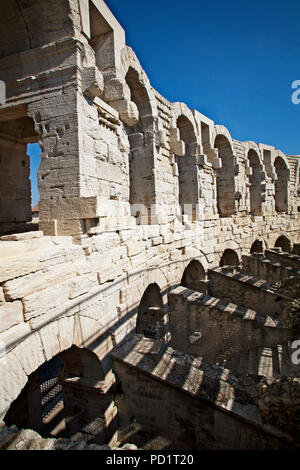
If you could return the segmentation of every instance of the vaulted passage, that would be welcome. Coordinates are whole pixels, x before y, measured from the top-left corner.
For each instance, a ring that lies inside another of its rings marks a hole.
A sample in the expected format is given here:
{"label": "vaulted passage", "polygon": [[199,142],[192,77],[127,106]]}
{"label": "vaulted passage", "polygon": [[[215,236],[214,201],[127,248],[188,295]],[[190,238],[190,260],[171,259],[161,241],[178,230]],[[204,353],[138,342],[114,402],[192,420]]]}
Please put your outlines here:
{"label": "vaulted passage", "polygon": [[250,213],[253,215],[260,215],[262,208],[262,198],[261,191],[262,175],[260,163],[258,155],[255,150],[251,149],[248,154],[248,158],[250,167],[252,171],[249,177],[250,189],[249,187],[250,197]]}
{"label": "vaulted passage", "polygon": [[289,170],[284,160],[280,157],[277,157],[275,161],[275,168],[277,179],[275,182],[275,208],[277,212],[288,212],[288,192]]}
{"label": "vaulted passage", "polygon": [[218,135],[215,140],[214,146],[219,152],[219,156],[222,161],[222,168],[218,170],[217,177],[217,204],[219,215],[223,217],[229,216],[235,213],[235,192],[234,169],[234,158],[232,149],[230,144],[227,138],[222,135]]}
{"label": "vaulted passage", "polygon": [[166,310],[163,305],[163,301],[159,286],[155,283],[149,285],[144,293],[138,309],[136,332],[150,338],[155,339],[164,338],[167,331],[167,323],[168,319]]}
{"label": "vaulted passage", "polygon": [[236,266],[238,265],[240,261],[238,255],[234,250],[230,249],[226,249],[224,252],[220,261],[220,267],[227,266]]}
{"label": "vaulted passage", "polygon": [[0,235],[8,234],[33,230],[38,227],[31,225],[32,215],[30,169],[30,159],[27,153],[27,144],[38,142],[38,135],[35,130],[33,120],[27,117],[24,117],[0,122]]}
{"label": "vaulted passage", "polygon": [[259,240],[255,240],[255,241],[252,245],[250,251],[251,254],[258,253],[263,253],[264,250],[263,245],[263,241]]}
{"label": "vaulted passage", "polygon": [[109,441],[116,429],[116,410],[110,389],[115,380],[112,373],[105,375],[101,363],[93,352],[73,346],[68,350],[56,356],[44,364],[28,377],[28,382],[18,397],[12,404],[5,417],[5,422],[8,426],[15,424],[20,429],[33,429],[44,437],[70,437],[77,435],[85,436],[90,443],[102,444]]}
{"label": "vaulted passage", "polygon": [[180,138],[185,144],[185,155],[182,157],[177,157],[178,170],[179,176],[179,202],[183,214],[190,216],[190,218],[195,217],[196,213],[196,206],[198,202],[198,195],[197,172],[194,159],[192,158],[193,154],[193,149],[196,144],[196,137],[192,123],[184,116],[180,115],[177,121],[177,125],[180,134]]}
{"label": "vaulted passage", "polygon": [[155,191],[154,192],[153,158],[155,147],[152,135],[153,129],[153,122],[152,111],[148,94],[144,84],[140,81],[138,73],[134,69],[130,68],[126,76],[126,82],[130,90],[131,96],[131,101],[136,105],[139,115],[139,120],[137,124],[127,129],[130,146],[129,171],[130,180],[129,197],[129,201],[131,205],[131,211],[132,215],[137,217],[142,216],[146,217],[150,213],[151,205],[154,201]]}
{"label": "vaulted passage", "polygon": [[181,285],[190,289],[195,290],[200,292],[204,292],[205,288],[205,284],[206,274],[204,269],[202,265],[199,261],[194,260],[190,262],[190,263],[185,270],[182,278]]}
{"label": "vaulted passage", "polygon": [[292,246],[291,242],[288,238],[283,235],[276,240],[275,245],[276,248],[280,248],[285,252],[292,252]]}

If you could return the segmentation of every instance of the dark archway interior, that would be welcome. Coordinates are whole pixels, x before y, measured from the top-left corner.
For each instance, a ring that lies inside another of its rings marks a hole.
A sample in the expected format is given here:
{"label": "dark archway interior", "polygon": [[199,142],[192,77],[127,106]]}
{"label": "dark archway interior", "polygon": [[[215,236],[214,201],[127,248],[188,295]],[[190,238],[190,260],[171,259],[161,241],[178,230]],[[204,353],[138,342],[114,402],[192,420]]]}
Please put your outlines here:
{"label": "dark archway interior", "polygon": [[206,274],[204,269],[201,263],[196,260],[192,260],[185,270],[181,282],[182,286],[195,291],[204,292],[205,288],[205,283],[203,282],[206,278]]}
{"label": "dark archway interior", "polygon": [[250,251],[251,254],[258,253],[262,253],[264,252],[263,241],[259,240],[255,240],[255,241],[252,245]]}
{"label": "dark archway interior", "polygon": [[193,125],[185,116],[181,115],[177,120],[177,127],[179,130],[180,138],[185,144],[185,155],[182,157],[177,157],[177,161],[179,178],[179,205],[180,203],[182,213],[192,218],[196,216],[196,206],[198,202],[198,193],[197,172],[192,170],[191,167],[195,168],[195,161],[192,157],[195,151],[196,141],[197,141]]}
{"label": "dark archway interior", "polygon": [[107,442],[116,428],[116,419],[111,422],[108,429],[105,416],[106,411],[113,402],[113,398],[105,378],[104,370],[97,356],[91,351],[73,346],[71,348],[61,353],[42,365],[28,377],[28,382],[17,398],[11,405],[4,419],[5,423],[10,426],[14,424],[20,429],[30,429],[34,430],[44,437],[62,437],[85,436],[89,442],[102,444]]}
{"label": "dark archway interior", "polygon": [[261,185],[262,181],[261,168],[259,158],[257,153],[255,150],[251,149],[248,154],[249,164],[252,170],[252,174],[249,178],[250,186],[250,210],[251,214],[256,215],[261,215],[262,205]]}
{"label": "dark archway interior", "polygon": [[291,242],[288,238],[283,235],[276,240],[275,247],[277,248],[281,248],[283,252],[291,253],[292,251],[292,246]]}
{"label": "dark archway interior", "polygon": [[218,171],[217,178],[217,203],[219,215],[223,217],[229,216],[235,213],[235,196],[234,165],[234,158],[232,149],[230,143],[226,137],[222,135],[218,135],[215,140],[214,147],[218,150],[220,158],[222,162],[222,168]]}
{"label": "dark archway interior", "polygon": [[136,332],[150,338],[155,339],[164,338],[167,330],[167,314],[164,308],[162,296],[159,286],[155,283],[149,285],[144,293],[138,309]]}
{"label": "dark archway interior", "polygon": [[132,207],[132,215],[136,217],[144,214],[143,208],[138,208],[139,204],[150,210],[154,200],[153,153],[154,145],[152,137],[153,127],[153,121],[152,110],[149,97],[147,91],[138,74],[133,68],[130,67],[125,78],[131,94],[131,100],[137,107],[139,114],[139,120],[137,124],[127,129],[130,146],[129,171],[130,185],[129,201]]}
{"label": "dark archway interior", "polygon": [[275,210],[278,212],[287,212],[288,208],[288,189],[289,171],[287,165],[281,157],[277,157],[274,164],[277,177],[277,179],[275,182]]}
{"label": "dark archway interior", "polygon": [[224,252],[220,261],[220,267],[229,266],[238,266],[239,262],[240,262],[239,259],[238,255],[234,250],[230,249],[226,249]]}

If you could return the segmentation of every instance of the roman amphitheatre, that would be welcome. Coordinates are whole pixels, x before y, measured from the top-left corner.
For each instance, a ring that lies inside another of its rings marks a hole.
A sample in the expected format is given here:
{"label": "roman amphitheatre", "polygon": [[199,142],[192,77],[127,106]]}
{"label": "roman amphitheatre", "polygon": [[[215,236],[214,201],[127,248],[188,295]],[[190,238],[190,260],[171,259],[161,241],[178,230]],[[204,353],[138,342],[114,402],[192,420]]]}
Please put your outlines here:
{"label": "roman amphitheatre", "polygon": [[[0,7],[0,77],[6,84],[7,103],[0,106],[0,449],[112,449],[119,448],[209,450],[294,449],[300,446],[300,366],[293,361],[294,344],[300,339],[300,217],[300,155],[286,155],[279,149],[262,143],[237,141],[227,128],[180,102],[170,102],[153,88],[134,51],[126,45],[125,31],[102,0],[2,0]],[[39,200],[39,221],[32,221],[29,159],[26,154],[28,143],[39,143],[42,152],[38,174]]]}

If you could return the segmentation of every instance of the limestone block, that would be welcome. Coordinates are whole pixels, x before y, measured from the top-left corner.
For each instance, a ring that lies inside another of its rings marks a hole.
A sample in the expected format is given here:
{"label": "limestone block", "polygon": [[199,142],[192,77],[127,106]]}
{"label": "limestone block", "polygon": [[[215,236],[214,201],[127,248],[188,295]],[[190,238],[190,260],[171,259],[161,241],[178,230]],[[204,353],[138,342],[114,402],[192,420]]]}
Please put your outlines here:
{"label": "limestone block", "polygon": [[126,100],[123,100],[119,101],[115,101],[110,104],[119,112],[120,118],[127,126],[132,127],[138,123],[139,119],[139,114],[137,106],[133,102]]}
{"label": "limestone block", "polygon": [[170,128],[170,142],[176,142],[180,141],[180,132],[178,128],[176,127],[174,128]]}
{"label": "limestone block", "polygon": [[55,220],[40,220],[39,225],[40,229],[44,232],[45,235],[50,236],[56,236],[57,234],[57,221]]}
{"label": "limestone block", "polygon": [[138,254],[144,251],[144,246],[145,248],[144,242],[132,240],[130,240],[126,242],[126,246],[128,251],[128,256],[130,257]]}
{"label": "limestone block", "polygon": [[56,285],[54,286],[36,293],[31,294],[27,296],[22,300],[24,310],[25,322],[33,318],[38,317],[42,315],[52,309],[58,308],[63,308],[68,299],[69,289],[68,283],[66,281],[65,283]]}
{"label": "limestone block", "polygon": [[2,241],[20,241],[24,240],[37,239],[42,238],[44,234],[43,233],[42,231],[38,231],[36,232],[29,232],[17,234],[13,234],[4,236],[1,236],[0,239]]}
{"label": "limestone block", "polygon": [[92,273],[82,276],[80,276],[71,281],[70,284],[69,297],[70,299],[74,299],[88,292],[89,292],[89,290],[97,285],[97,277],[96,273]]}
{"label": "limestone block", "polygon": [[19,300],[15,302],[8,302],[0,306],[0,333],[20,323],[24,320],[23,317],[23,309],[22,304]]}
{"label": "limestone block", "polygon": [[155,246],[162,244],[163,240],[163,238],[161,237],[156,237],[152,239],[152,245]]}
{"label": "limestone block", "polygon": [[116,278],[118,274],[118,271],[117,266],[113,265],[111,265],[107,267],[104,267],[98,272],[98,276],[99,284],[103,284],[109,281],[114,281]]}
{"label": "limestone block", "polygon": [[12,352],[3,357],[0,360],[0,420],[3,419],[11,404],[18,396],[26,384],[27,380],[27,376],[21,364],[18,360],[13,352]]}
{"label": "limestone block", "polygon": [[171,153],[173,153],[177,156],[181,157],[185,156],[186,151],[185,144],[183,141],[178,141],[176,142],[170,142],[170,149]]}
{"label": "limestone block", "polygon": [[110,337],[105,338],[104,331],[105,333],[104,325],[94,319],[88,318],[89,317],[76,316],[75,319],[73,344],[90,349],[96,354],[97,354],[100,360],[110,353],[113,347],[112,341]]}
{"label": "limestone block", "polygon": [[57,220],[57,226],[56,224],[57,230],[57,235],[65,236],[72,235],[76,235],[82,233],[82,227],[80,221],[81,220],[77,220],[71,219],[73,220]]}
{"label": "limestone block", "polygon": [[139,254],[132,257],[131,257],[130,261],[131,265],[131,269],[134,269],[142,266],[145,265],[146,260],[147,258],[145,254],[145,252],[143,252]]}
{"label": "limestone block", "polygon": [[93,98],[95,97],[99,97],[103,94],[104,88],[104,81],[103,76],[97,67],[90,67],[82,70],[82,88],[83,92]]}
{"label": "limestone block", "polygon": [[9,279],[12,279],[19,276],[25,275],[31,272],[37,271],[39,268],[39,263],[37,259],[33,259],[30,257],[22,258],[18,258],[5,260],[1,257],[0,274],[0,282],[3,282]]}
{"label": "limestone block", "polygon": [[104,97],[107,102],[118,101],[126,100],[130,100],[130,90],[126,82],[119,80],[121,79],[113,78],[105,83]]}
{"label": "limestone block", "polygon": [[46,359],[40,337],[37,332],[31,332],[31,334],[24,338],[23,341],[18,344],[13,351],[15,355],[19,360],[23,368],[27,375],[29,375],[37,369],[46,361]]}
{"label": "limestone block", "polygon": [[0,358],[9,352],[20,342],[31,333],[30,324],[22,322],[17,325],[12,327],[5,331],[0,334]]}
{"label": "limestone block", "polygon": [[60,350],[63,351],[68,349],[73,345],[74,323],[74,316],[69,316],[71,317],[65,317],[58,320],[58,330],[59,338]]}
{"label": "limestone block", "polygon": [[56,266],[43,270],[13,279],[4,283],[3,288],[7,299],[12,300],[21,299],[29,295],[42,290],[56,284],[59,280],[64,281],[74,276],[74,265],[70,262],[65,264]]}
{"label": "limestone block", "polygon": [[46,358],[47,362],[49,360],[60,352],[58,322],[52,322],[44,326],[38,331]]}
{"label": "limestone block", "polygon": [[167,148],[167,135],[165,130],[160,130],[156,132],[156,146],[159,147]]}

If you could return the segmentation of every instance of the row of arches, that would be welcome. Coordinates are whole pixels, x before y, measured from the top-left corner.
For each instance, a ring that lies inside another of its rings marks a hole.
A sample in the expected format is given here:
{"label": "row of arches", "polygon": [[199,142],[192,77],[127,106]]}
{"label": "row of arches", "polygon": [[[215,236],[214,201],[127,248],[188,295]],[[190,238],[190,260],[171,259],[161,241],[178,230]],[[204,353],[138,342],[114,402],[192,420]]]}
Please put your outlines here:
{"label": "row of arches", "polygon": [[[281,248],[282,251],[287,253],[291,253],[293,249],[293,245],[291,241],[288,237],[284,235],[280,235],[276,240],[274,244],[274,248]],[[262,240],[255,240],[253,244],[251,245],[250,252],[251,254],[258,253],[264,253],[265,249],[265,242]]]}
{"label": "row of arches", "polygon": [[[130,92],[130,99],[137,107],[139,119],[137,123],[131,127],[126,126],[130,144],[130,159],[129,163],[130,183],[130,192],[129,201],[132,206],[139,204],[144,206],[149,210],[155,202],[154,157],[157,151],[154,135],[156,134],[155,119],[155,111],[149,91],[141,76],[133,67],[130,65],[124,78]],[[197,206],[199,198],[199,190],[197,182],[197,172],[191,172],[190,166],[194,163],[191,157],[199,152],[195,125],[187,113],[181,114],[180,109],[176,111],[176,127],[179,133],[179,138],[185,145],[184,155],[175,158],[178,169],[178,188],[179,192],[178,199],[181,208],[188,205]],[[215,136],[213,146],[218,152],[218,156],[222,163],[222,167],[215,171],[217,196],[217,207],[220,217],[230,216],[237,212],[239,200],[242,196],[236,189],[237,185],[235,179],[237,175],[237,168],[230,136],[220,133]],[[250,148],[247,155],[249,172],[247,179],[247,185],[249,189],[249,212],[253,215],[261,215],[263,200],[263,183],[265,179],[264,167],[258,152],[257,148]],[[289,167],[283,157],[278,155],[274,162],[275,175],[275,211],[280,212],[288,212]]]}
{"label": "row of arches", "polygon": [[[167,307],[164,305],[163,298],[160,288],[157,283],[153,283],[148,286],[143,295],[138,310],[137,325],[136,332],[150,338],[154,339],[163,338],[166,333],[167,321]],[[184,270],[180,284],[186,288],[200,292],[206,292],[207,273],[200,261],[196,260],[192,260]],[[220,259],[219,266],[222,267],[228,266],[236,268],[240,263],[240,257],[236,251],[232,249],[226,249],[223,253]],[[282,235],[277,238],[274,248],[280,248],[285,252],[292,252],[292,243],[286,236]],[[259,253],[264,253],[265,245],[264,241],[257,239],[252,244],[250,250],[250,254]]]}
{"label": "row of arches", "polygon": [[[109,408],[113,414],[113,389],[114,377],[109,368],[105,368],[96,354],[91,350],[73,345],[68,349],[59,353],[29,376],[27,384],[20,394],[11,405],[4,419],[7,425],[15,424],[20,428],[30,428],[35,430],[46,437],[50,435],[70,437],[81,431],[88,435],[91,442],[103,443],[108,441],[116,429],[116,422],[114,418],[107,427],[106,414]],[[167,297],[156,282],[152,282],[145,290],[138,308],[136,324],[136,332],[152,339],[162,339],[166,337],[168,330],[168,312]],[[184,270],[180,284],[189,289],[205,292],[207,280],[207,272],[200,260],[192,260]],[[234,249],[226,249],[220,259],[220,266],[237,267],[241,261],[239,255]],[[279,247],[286,251],[292,251],[291,241],[282,234],[276,240],[275,247]],[[250,248],[251,253],[263,252],[264,248],[263,240],[256,239]],[[58,426],[63,420],[63,425]],[[60,404],[60,408],[55,407]]]}

